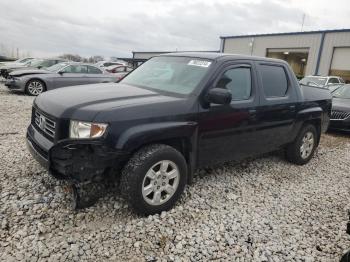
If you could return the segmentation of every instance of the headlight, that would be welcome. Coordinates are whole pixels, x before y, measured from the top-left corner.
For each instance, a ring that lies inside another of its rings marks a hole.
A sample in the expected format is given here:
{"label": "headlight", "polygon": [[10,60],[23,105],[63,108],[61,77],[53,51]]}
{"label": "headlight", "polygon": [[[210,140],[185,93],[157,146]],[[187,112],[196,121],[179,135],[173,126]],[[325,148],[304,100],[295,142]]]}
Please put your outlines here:
{"label": "headlight", "polygon": [[70,138],[79,139],[99,138],[99,137],[103,136],[108,125],[107,124],[99,123],[92,123],[73,120],[71,120],[70,123]]}

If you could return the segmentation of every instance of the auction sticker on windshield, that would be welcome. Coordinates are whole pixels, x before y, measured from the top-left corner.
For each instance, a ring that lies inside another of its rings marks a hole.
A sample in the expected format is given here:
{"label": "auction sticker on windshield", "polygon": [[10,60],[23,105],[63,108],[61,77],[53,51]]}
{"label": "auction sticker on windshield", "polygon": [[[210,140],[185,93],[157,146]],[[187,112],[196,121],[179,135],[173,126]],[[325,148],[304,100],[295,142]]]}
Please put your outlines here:
{"label": "auction sticker on windshield", "polygon": [[203,60],[190,60],[188,64],[189,65],[196,66],[205,67],[209,67],[211,63],[211,62]]}

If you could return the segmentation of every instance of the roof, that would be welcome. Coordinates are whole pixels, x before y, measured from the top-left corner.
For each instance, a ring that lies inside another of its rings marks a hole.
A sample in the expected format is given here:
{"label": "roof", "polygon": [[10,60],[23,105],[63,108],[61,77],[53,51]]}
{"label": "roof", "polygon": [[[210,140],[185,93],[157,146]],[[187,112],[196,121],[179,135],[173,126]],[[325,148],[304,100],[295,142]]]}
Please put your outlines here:
{"label": "roof", "polygon": [[267,61],[273,62],[277,62],[282,63],[280,62],[286,63],[285,61],[278,59],[269,58],[256,56],[243,55],[237,54],[223,53],[193,52],[185,52],[181,53],[177,52],[179,53],[173,53],[161,54],[158,56],[173,56],[186,57],[190,57],[206,59],[215,60],[219,59],[246,60]]}
{"label": "roof", "polygon": [[208,59],[216,59],[223,56],[223,53],[219,53],[201,52],[177,52],[173,53],[163,53],[158,56],[173,56],[190,57],[194,57]]}
{"label": "roof", "polygon": [[93,66],[98,68],[98,66],[94,65],[96,64],[81,62],[67,61],[64,61],[59,63],[60,64],[75,65],[86,65]]}
{"label": "roof", "polygon": [[201,52],[208,53],[218,53],[221,51],[217,50],[208,50],[202,51],[198,50],[200,51],[132,51],[132,53],[143,53],[148,54],[148,53],[152,54],[152,53],[156,54],[173,53],[186,53],[199,52],[203,53]]}
{"label": "roof", "polygon": [[321,78],[341,78],[339,76],[327,75],[328,76],[314,75],[307,75],[309,76],[304,76],[306,77]]}
{"label": "roof", "polygon": [[257,37],[275,36],[294,35],[316,34],[331,33],[346,32],[350,32],[350,29],[336,29],[332,30],[326,30],[310,31],[292,32],[280,33],[276,33],[258,34],[238,35],[232,36],[220,36],[220,39],[235,38]]}

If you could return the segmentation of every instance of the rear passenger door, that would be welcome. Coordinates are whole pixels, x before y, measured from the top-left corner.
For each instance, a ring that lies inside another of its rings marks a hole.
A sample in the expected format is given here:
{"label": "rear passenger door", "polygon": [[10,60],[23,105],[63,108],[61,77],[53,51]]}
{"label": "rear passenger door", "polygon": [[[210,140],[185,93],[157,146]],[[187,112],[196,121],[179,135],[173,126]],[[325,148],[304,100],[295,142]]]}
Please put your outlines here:
{"label": "rear passenger door", "polygon": [[259,79],[259,87],[261,91],[260,102],[257,112],[257,119],[259,123],[258,130],[258,134],[261,139],[262,148],[266,148],[266,152],[273,150],[293,140],[292,133],[296,117],[297,98],[297,93],[294,87],[291,83],[291,79],[292,75],[285,64],[272,63],[268,62],[256,62],[257,71]]}
{"label": "rear passenger door", "polygon": [[109,78],[108,80],[107,74],[103,74],[102,70],[99,69],[99,68],[92,66],[87,66],[88,70],[87,79],[88,77],[88,82],[91,84],[95,83],[108,82]]}

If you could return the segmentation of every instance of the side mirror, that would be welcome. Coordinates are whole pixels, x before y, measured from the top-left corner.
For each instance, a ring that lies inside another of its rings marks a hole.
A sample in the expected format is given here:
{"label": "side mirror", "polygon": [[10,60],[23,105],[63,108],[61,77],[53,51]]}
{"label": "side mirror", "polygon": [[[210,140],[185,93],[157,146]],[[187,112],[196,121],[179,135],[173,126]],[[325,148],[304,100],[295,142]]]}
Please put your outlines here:
{"label": "side mirror", "polygon": [[232,95],[227,89],[219,88],[212,88],[214,89],[210,89],[206,96],[206,98],[209,103],[225,105],[230,103],[232,99]]}
{"label": "side mirror", "polygon": [[63,71],[59,71],[58,74],[63,75],[65,73]]}

